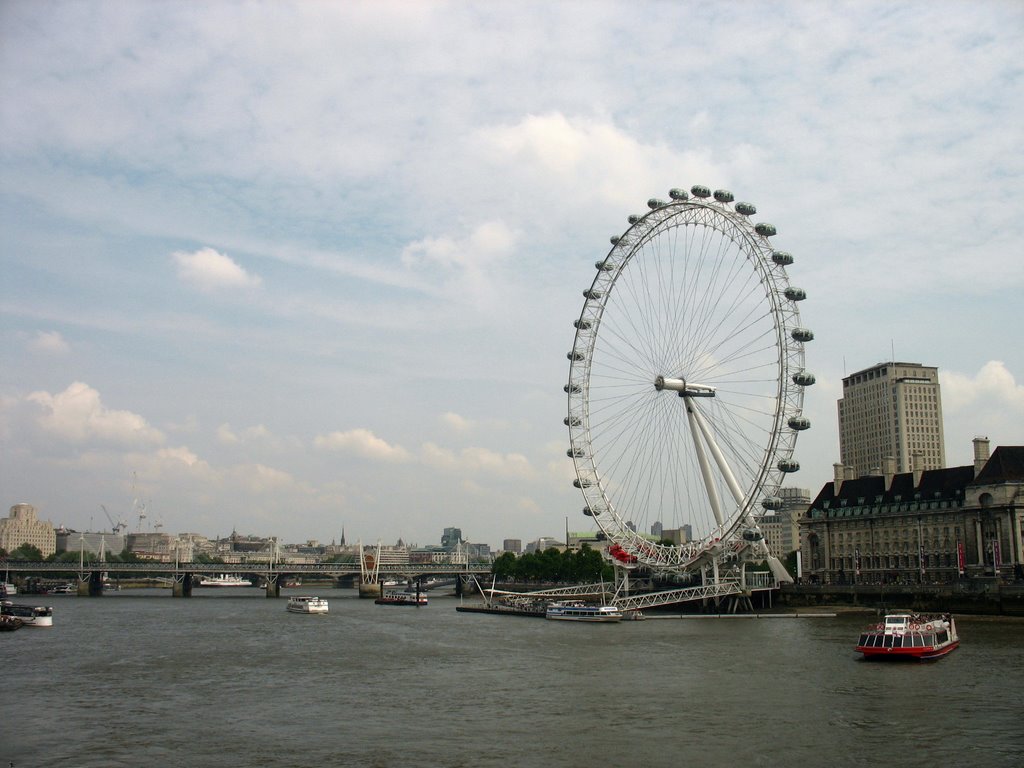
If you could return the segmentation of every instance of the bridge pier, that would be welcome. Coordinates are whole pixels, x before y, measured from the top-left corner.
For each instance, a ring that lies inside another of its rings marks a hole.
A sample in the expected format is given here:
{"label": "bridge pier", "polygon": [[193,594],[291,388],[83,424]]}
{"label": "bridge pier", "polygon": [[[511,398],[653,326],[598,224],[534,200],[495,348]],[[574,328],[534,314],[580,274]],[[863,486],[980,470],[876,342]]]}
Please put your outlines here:
{"label": "bridge pier", "polygon": [[268,575],[266,583],[266,598],[276,598],[280,597],[280,589],[282,574],[276,575]]}
{"label": "bridge pier", "polygon": [[102,587],[103,585],[102,572],[98,571],[78,573],[77,590],[77,596],[94,597],[102,596]]}
{"label": "bridge pier", "polygon": [[180,576],[176,575],[172,587],[172,597],[192,597],[193,578],[191,573],[185,573]]}

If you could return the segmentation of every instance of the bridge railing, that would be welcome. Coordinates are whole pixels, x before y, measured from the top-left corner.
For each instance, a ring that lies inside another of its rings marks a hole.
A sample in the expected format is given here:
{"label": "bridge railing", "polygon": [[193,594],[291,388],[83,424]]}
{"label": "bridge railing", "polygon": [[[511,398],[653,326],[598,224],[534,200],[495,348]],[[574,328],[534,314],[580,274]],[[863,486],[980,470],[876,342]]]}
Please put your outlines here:
{"label": "bridge railing", "polygon": [[[0,568],[16,573],[43,573],[96,572],[150,574],[183,573],[198,574],[220,573],[229,574],[356,574],[360,572],[360,563],[331,563],[291,564],[286,562],[266,563],[247,563],[143,562],[121,563],[92,561],[82,564],[69,562],[1,561]],[[379,573],[388,575],[473,574],[491,573],[490,563],[449,564],[427,563],[380,564]]]}

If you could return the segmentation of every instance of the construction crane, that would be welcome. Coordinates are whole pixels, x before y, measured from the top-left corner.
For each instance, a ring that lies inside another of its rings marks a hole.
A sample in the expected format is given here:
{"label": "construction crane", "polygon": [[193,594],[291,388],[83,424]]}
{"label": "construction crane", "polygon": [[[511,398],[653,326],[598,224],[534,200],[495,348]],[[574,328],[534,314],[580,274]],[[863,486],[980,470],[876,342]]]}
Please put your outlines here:
{"label": "construction crane", "polygon": [[127,529],[127,525],[125,522],[121,521],[115,524],[113,520],[105,506],[106,505],[100,504],[101,508],[106,516],[114,534],[118,534],[122,529]]}

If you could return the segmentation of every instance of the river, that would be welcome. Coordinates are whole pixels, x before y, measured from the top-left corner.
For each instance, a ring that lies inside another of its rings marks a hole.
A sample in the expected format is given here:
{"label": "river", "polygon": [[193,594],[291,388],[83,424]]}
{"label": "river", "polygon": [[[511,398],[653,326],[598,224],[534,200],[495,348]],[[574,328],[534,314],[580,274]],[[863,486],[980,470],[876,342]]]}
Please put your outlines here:
{"label": "river", "polygon": [[1021,701],[1024,683],[1024,620],[957,616],[962,648],[935,663],[864,662],[852,650],[859,632],[872,616],[844,613],[833,618],[655,619],[604,626],[457,612],[458,598],[432,595],[426,608],[378,606],[348,590],[306,588],[331,600],[328,616],[289,615],[283,599],[267,600],[258,589],[197,590],[191,599],[173,599],[166,590],[128,590],[99,598],[18,596],[15,600],[53,605],[55,626],[0,634],[0,766],[225,766],[494,767],[673,766],[1020,766],[1024,750]]}

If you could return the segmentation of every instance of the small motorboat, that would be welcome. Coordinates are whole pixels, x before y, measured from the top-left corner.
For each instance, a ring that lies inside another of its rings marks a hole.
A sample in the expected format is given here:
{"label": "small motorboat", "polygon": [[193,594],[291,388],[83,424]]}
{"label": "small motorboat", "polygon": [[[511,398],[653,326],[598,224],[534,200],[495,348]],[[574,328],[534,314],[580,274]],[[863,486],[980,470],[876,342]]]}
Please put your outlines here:
{"label": "small motorboat", "polygon": [[326,614],[329,610],[329,605],[327,600],[317,596],[294,596],[289,598],[286,609],[290,612],[308,614]]}

